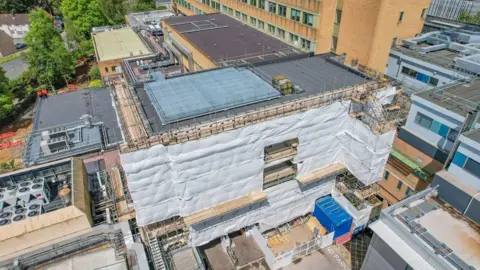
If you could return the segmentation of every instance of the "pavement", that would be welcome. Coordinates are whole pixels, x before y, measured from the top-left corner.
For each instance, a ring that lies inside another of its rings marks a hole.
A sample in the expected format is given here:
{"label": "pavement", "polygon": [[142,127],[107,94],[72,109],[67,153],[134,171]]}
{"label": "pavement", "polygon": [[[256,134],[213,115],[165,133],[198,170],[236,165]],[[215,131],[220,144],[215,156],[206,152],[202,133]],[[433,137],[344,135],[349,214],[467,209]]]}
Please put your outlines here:
{"label": "pavement", "polygon": [[28,69],[28,64],[26,60],[22,58],[19,58],[0,65],[5,71],[7,73],[5,74],[7,78],[12,79],[16,78],[21,75],[24,71]]}
{"label": "pavement", "polygon": [[320,251],[316,251],[298,260],[293,262],[287,266],[282,268],[282,270],[351,270],[350,266],[334,252],[327,247]]}

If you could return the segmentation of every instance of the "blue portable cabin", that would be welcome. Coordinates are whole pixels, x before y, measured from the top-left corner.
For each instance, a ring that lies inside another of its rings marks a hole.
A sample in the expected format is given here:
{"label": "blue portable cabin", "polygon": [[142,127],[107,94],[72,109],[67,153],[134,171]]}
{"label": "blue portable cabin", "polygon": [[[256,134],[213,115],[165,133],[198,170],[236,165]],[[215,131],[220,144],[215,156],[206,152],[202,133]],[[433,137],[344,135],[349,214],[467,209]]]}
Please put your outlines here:
{"label": "blue portable cabin", "polygon": [[349,233],[352,225],[353,219],[332,197],[326,196],[316,201],[314,210],[313,215],[322,225],[329,233],[334,232],[334,239],[335,239],[347,233]]}

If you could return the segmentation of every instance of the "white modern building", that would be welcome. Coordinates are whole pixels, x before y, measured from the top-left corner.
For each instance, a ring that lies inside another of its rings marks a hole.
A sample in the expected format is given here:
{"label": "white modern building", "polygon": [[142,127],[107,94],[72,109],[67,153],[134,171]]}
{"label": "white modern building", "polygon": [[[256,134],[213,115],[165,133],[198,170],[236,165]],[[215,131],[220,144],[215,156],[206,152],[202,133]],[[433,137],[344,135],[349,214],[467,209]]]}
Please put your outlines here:
{"label": "white modern building", "polygon": [[27,32],[28,32],[29,26],[28,14],[0,14],[0,30],[2,30],[6,33],[13,38],[14,42],[22,42],[25,37]]}
{"label": "white modern building", "polygon": [[399,81],[416,89],[424,90],[449,84],[459,80],[470,80],[480,72],[480,50],[478,43],[480,40],[480,30],[475,27],[469,26],[442,31],[430,32],[414,38],[403,40],[402,46],[395,46],[391,50],[387,66],[385,70],[386,75]]}

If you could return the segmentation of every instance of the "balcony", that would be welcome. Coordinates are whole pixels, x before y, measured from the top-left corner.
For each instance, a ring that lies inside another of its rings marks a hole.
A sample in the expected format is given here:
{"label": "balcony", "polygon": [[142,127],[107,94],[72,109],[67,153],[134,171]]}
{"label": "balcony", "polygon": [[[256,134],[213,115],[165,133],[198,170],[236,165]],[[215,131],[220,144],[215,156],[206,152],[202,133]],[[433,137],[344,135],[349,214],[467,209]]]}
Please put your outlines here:
{"label": "balcony", "polygon": [[423,165],[399,150],[397,147],[393,147],[387,164],[392,168],[398,172],[402,175],[406,176],[407,180],[416,186],[419,179],[423,182],[428,182],[432,180],[433,175],[423,169]]}

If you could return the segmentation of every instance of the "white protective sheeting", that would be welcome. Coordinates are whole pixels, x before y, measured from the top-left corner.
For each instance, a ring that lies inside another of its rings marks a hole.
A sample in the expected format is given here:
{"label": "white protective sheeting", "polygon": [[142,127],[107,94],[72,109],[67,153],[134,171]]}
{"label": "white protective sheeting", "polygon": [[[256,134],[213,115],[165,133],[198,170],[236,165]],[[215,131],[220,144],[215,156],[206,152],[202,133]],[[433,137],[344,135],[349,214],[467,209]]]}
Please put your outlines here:
{"label": "white protective sheeting", "polygon": [[351,204],[349,200],[336,190],[333,190],[331,194],[333,199],[354,219],[355,228],[363,227],[367,227],[366,226],[369,220],[372,209],[372,206],[368,205],[365,209],[359,210],[355,209],[357,208]]}
{"label": "white protective sheeting", "polygon": [[[246,195],[263,189],[264,147],[294,138],[299,138],[298,152],[294,159],[298,167],[298,177],[307,174],[336,162],[344,164],[360,181],[367,185],[376,182],[380,179],[391,148],[395,131],[380,136],[374,133],[360,121],[352,118],[348,114],[349,102],[342,103],[338,102],[328,106],[318,108],[207,137],[203,139],[170,146],[159,145],[146,149],[121,155],[121,158],[136,211],[138,225],[143,226],[175,216],[185,216]],[[331,191],[331,187],[313,187],[314,195],[302,191],[294,180],[265,190],[269,197],[262,205],[253,206],[252,213],[233,217],[229,220],[223,219],[222,224],[217,224],[212,228],[191,228],[191,244],[198,245],[205,243],[229,232],[257,222],[263,230],[274,227],[303,214],[312,211],[315,200]]]}

